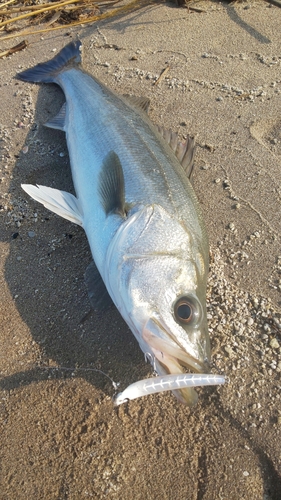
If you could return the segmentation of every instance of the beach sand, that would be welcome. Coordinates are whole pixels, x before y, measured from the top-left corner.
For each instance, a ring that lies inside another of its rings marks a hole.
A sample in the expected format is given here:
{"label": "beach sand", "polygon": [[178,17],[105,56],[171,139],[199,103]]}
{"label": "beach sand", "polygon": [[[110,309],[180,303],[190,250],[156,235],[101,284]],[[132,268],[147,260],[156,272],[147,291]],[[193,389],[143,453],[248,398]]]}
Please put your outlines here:
{"label": "beach sand", "polygon": [[[280,212],[281,190],[281,64],[280,41],[281,9],[262,1],[231,4],[206,1],[195,4],[206,12],[198,13],[166,3],[152,5],[119,17],[79,28],[28,37],[29,47],[1,61],[1,98],[0,102],[1,150],[0,204],[1,300],[0,364],[1,376],[0,425],[1,447],[0,500],[80,500],[89,498],[121,500],[281,500],[281,339],[280,293],[281,287]],[[197,144],[194,179],[194,188],[201,203],[209,233],[212,259],[208,289],[208,314],[213,355],[213,372],[227,374],[228,382],[225,386],[199,389],[199,403],[191,409],[179,404],[172,394],[153,395],[113,408],[112,397],[115,391],[111,381],[95,369],[103,371],[124,389],[131,383],[152,374],[132,334],[115,309],[99,314],[91,313],[83,276],[91,257],[85,234],[81,229],[47,211],[23,192],[21,183],[41,184],[69,191],[73,190],[64,133],[42,127],[44,123],[57,113],[63,101],[62,91],[54,85],[32,85],[14,79],[17,72],[50,58],[71,40],[78,37],[83,41],[85,67],[118,93],[147,96],[151,99],[150,116],[154,122],[178,132],[180,137],[195,135]],[[167,72],[159,84],[154,83],[167,66]],[[1,50],[14,44],[6,40]]]}

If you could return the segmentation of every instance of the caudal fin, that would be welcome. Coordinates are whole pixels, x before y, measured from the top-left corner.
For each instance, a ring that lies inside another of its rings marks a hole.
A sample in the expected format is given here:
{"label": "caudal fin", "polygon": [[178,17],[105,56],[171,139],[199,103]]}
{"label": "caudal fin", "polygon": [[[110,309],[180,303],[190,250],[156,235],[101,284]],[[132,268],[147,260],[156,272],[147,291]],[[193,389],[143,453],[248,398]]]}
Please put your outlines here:
{"label": "caudal fin", "polygon": [[44,63],[40,63],[34,67],[17,74],[17,78],[25,81],[36,82],[44,82],[46,83],[55,82],[57,74],[72,65],[72,66],[77,65],[81,63],[81,48],[82,44],[80,40],[78,40],[70,43],[66,46],[52,59]]}

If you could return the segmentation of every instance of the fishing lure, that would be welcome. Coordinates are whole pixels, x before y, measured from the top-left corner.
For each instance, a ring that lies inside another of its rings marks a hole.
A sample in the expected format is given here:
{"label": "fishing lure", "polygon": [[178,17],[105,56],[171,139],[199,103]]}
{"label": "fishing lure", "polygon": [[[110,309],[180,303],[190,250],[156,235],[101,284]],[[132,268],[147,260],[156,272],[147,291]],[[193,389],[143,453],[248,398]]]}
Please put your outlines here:
{"label": "fishing lure", "polygon": [[181,388],[213,385],[220,385],[225,383],[225,377],[221,375],[211,374],[169,374],[169,375],[145,379],[136,382],[130,385],[122,392],[117,394],[114,398],[114,405],[118,406],[126,402],[146,395],[158,393],[170,390],[183,389]]}

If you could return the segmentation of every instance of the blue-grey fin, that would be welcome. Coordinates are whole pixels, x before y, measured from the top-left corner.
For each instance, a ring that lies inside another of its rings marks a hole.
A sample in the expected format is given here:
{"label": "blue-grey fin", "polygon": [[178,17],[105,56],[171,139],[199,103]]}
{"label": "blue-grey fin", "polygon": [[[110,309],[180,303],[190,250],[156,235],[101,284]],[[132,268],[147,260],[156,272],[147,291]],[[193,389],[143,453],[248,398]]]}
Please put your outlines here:
{"label": "blue-grey fin", "polygon": [[132,106],[139,110],[143,111],[146,113],[148,113],[148,111],[150,103],[150,99],[145,97],[137,97],[132,95],[124,94],[123,96],[128,103]]}
{"label": "blue-grey fin", "polygon": [[117,154],[112,150],[104,158],[101,171],[99,175],[99,191],[100,199],[106,214],[115,213],[121,215],[123,218],[126,214],[125,205],[125,196],[124,175],[120,160]]}
{"label": "blue-grey fin", "polygon": [[66,69],[66,67],[79,65],[81,62],[81,53],[80,49],[82,45],[81,41],[77,40],[68,44],[52,59],[44,63],[40,63],[34,67],[26,70],[17,74],[17,78],[25,81],[36,82],[43,82],[48,83],[56,81],[57,74]]}
{"label": "blue-grey fin", "polygon": [[65,131],[65,127],[66,107],[66,101],[62,106],[58,114],[53,118],[44,124],[46,127],[63,131]]}
{"label": "blue-grey fin", "polygon": [[93,260],[87,268],[84,276],[88,294],[89,299],[92,309],[96,311],[102,311],[114,305],[113,304],[112,300],[107,290],[99,272]]}
{"label": "blue-grey fin", "polygon": [[186,140],[184,143],[179,140],[178,135],[170,130],[168,130],[161,126],[157,126],[157,129],[160,134],[169,145],[174,152],[176,156],[181,164],[188,177],[190,180],[193,172],[194,163],[195,143],[194,137],[187,136]]}

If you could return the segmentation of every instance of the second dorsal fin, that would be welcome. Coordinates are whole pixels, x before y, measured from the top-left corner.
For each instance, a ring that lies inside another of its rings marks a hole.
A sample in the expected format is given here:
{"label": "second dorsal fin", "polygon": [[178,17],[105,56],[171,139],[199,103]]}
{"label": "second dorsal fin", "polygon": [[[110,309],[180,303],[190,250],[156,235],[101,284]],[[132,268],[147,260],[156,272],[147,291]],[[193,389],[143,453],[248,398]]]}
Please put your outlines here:
{"label": "second dorsal fin", "polygon": [[137,97],[133,95],[124,94],[123,96],[126,101],[132,106],[137,109],[145,112],[146,114],[148,111],[150,103],[150,99],[149,99],[145,97]]}

